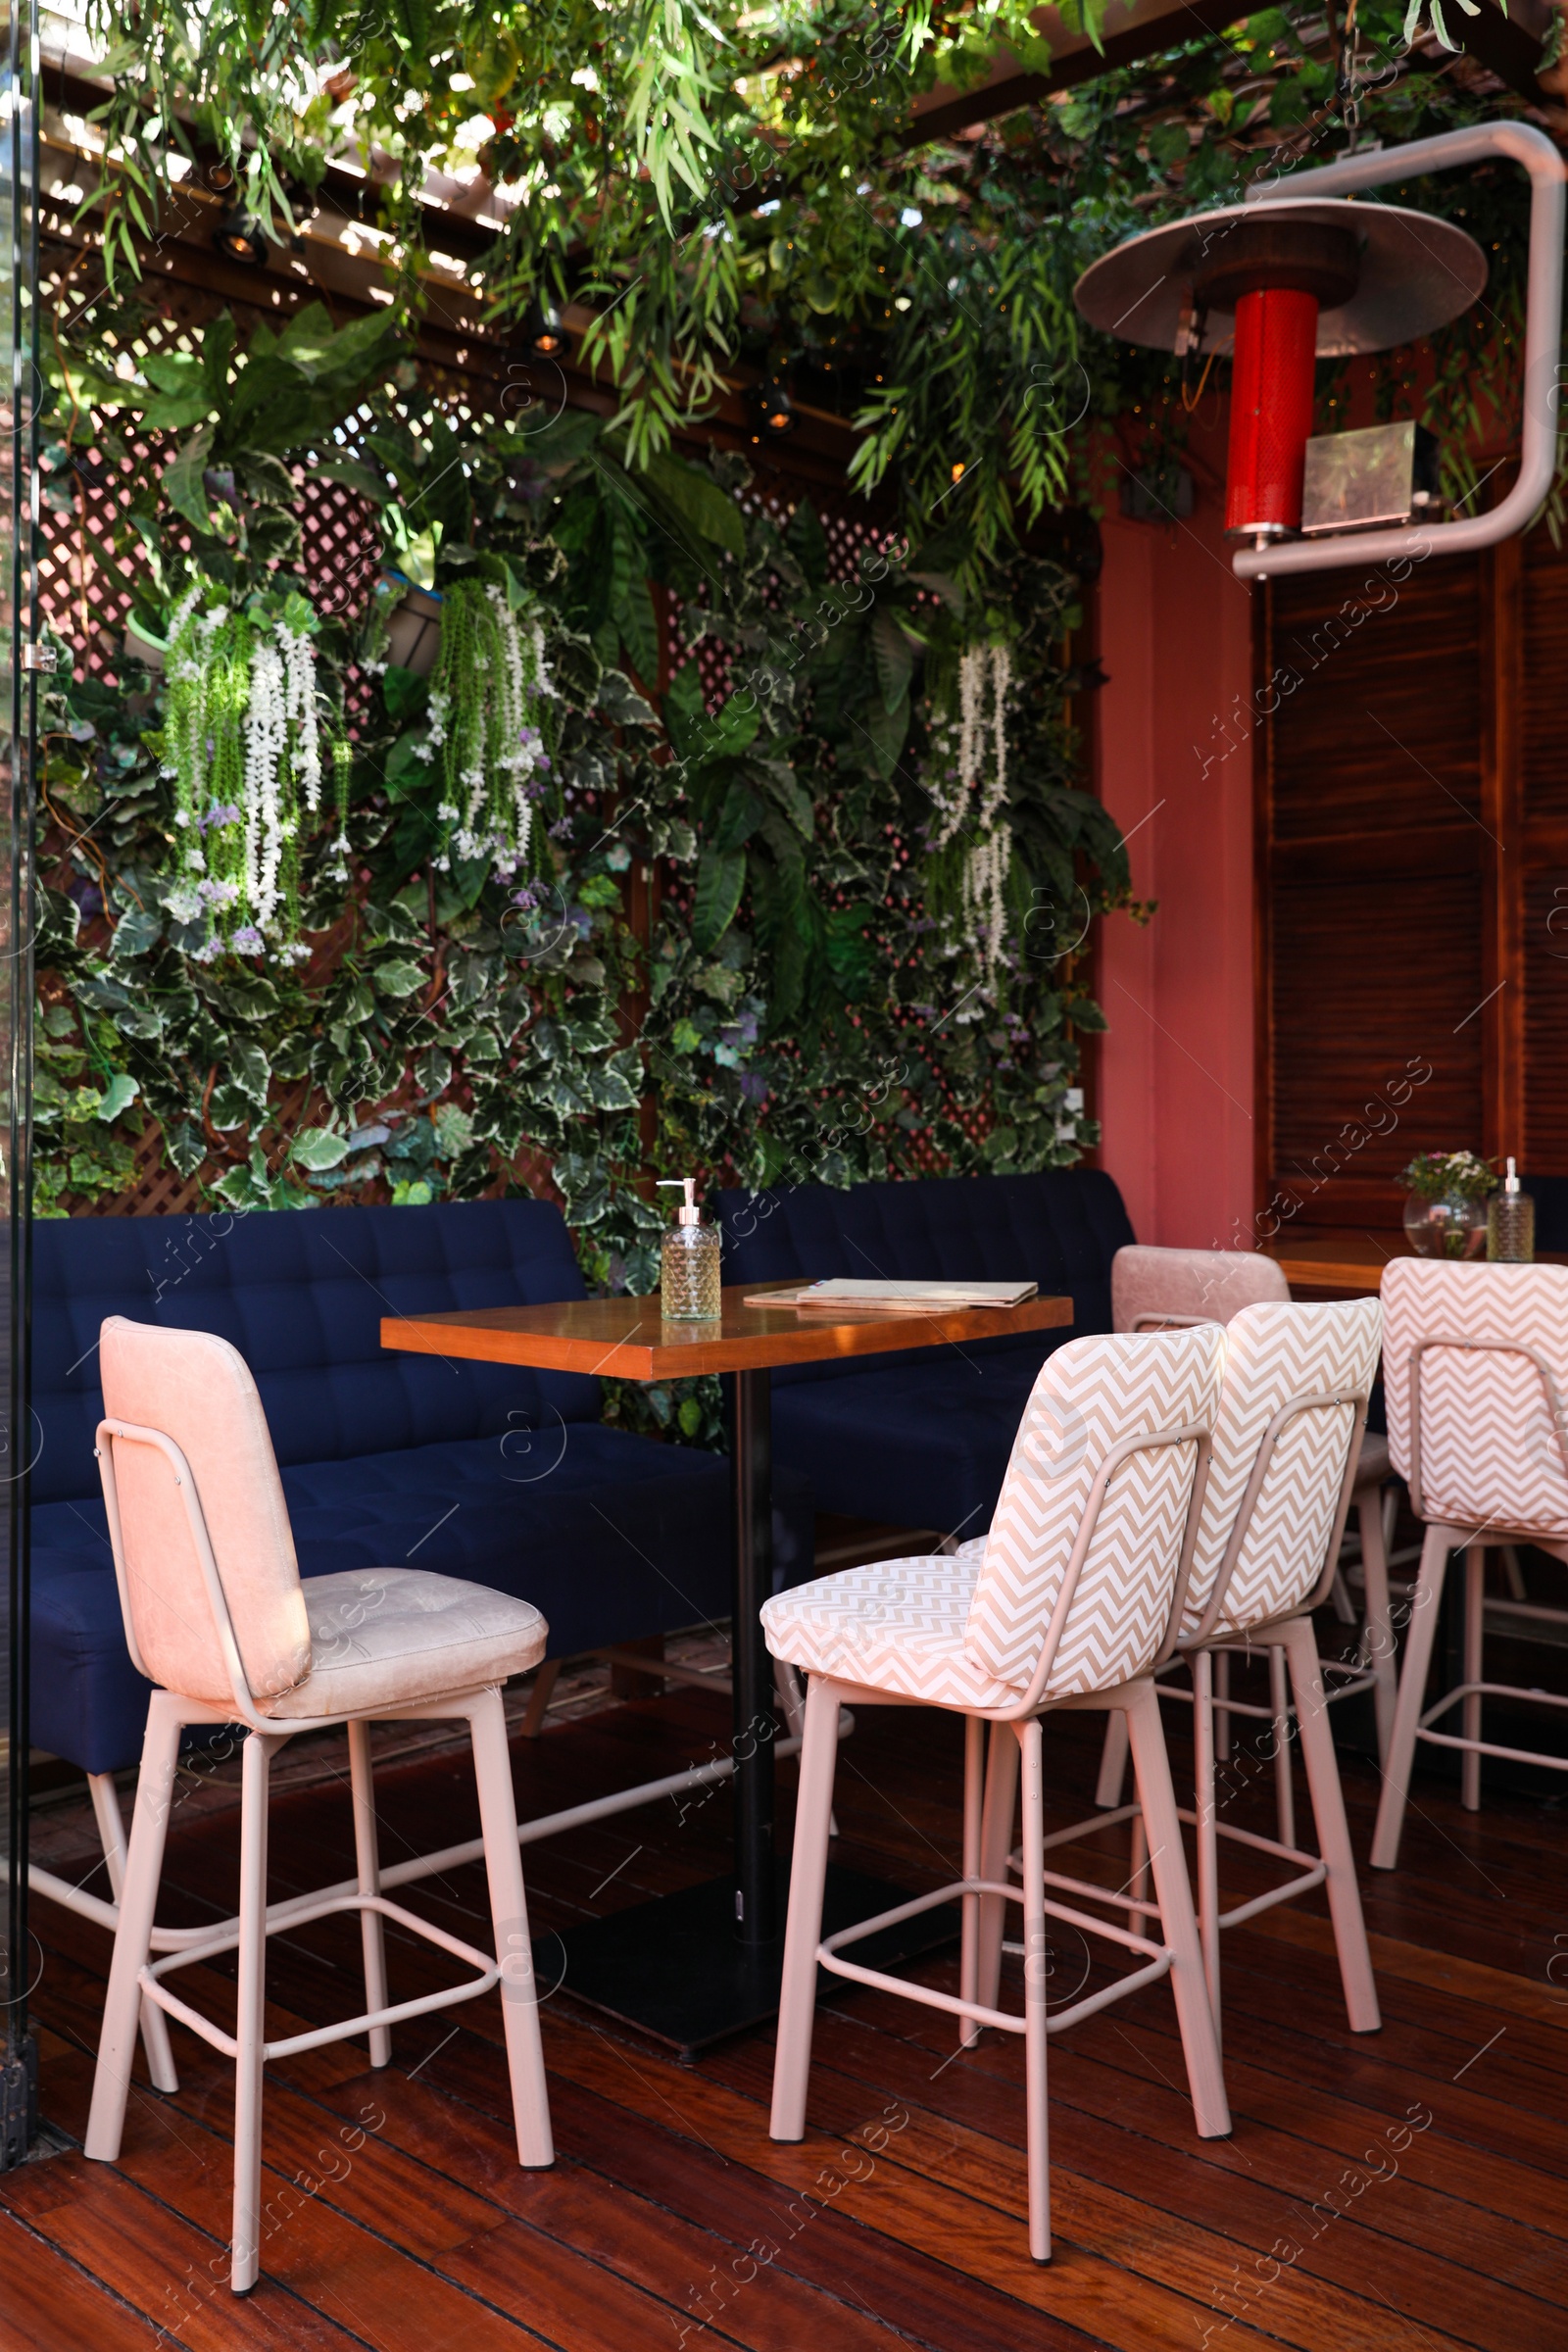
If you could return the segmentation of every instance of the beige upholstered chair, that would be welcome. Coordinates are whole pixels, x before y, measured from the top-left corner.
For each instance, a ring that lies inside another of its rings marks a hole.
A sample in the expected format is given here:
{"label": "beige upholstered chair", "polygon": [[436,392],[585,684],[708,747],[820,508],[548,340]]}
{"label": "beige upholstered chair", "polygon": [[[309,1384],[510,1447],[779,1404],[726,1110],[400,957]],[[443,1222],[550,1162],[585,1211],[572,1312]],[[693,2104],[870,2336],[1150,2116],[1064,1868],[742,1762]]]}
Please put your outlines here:
{"label": "beige upholstered chair", "polygon": [[[1311,1616],[1329,1587],[1356,1469],[1356,1446],[1378,1359],[1380,1309],[1371,1299],[1328,1307],[1278,1303],[1242,1309],[1227,1328],[1224,1377],[1176,1642],[1192,1670],[1192,1693],[1159,1685],[1162,1698],[1189,1698],[1194,1707],[1195,1808],[1181,1816],[1196,1828],[1199,1866],[1198,1912],[1217,2034],[1220,2026],[1219,1956],[1221,1931],[1326,1881],[1347,2007],[1352,2032],[1376,2031],[1380,2018]],[[1282,1742],[1294,1732],[1302,1747],[1321,1853],[1221,1823],[1215,1770],[1213,1656],[1264,1644],[1287,1661],[1295,1703],[1279,1713]],[[1218,1840],[1225,1838],[1293,1865],[1297,1875],[1227,1914],[1219,1910]],[[1135,1802],[1054,1833],[1047,1846],[1069,1843],[1093,1828],[1134,1823],[1132,1886],[1144,1885],[1146,1825]],[[981,1995],[995,1983],[995,1954],[985,1952]],[[1026,1844],[1012,1866],[1027,1864]]]}
{"label": "beige upholstered chair", "polygon": [[[519,2163],[548,2167],[553,2153],[501,1683],[542,1656],[548,1629],[529,1604],[468,1584],[409,1568],[343,1572],[302,1582],[265,1415],[248,1366],[225,1340],[111,1318],[101,1328],[104,1405],[98,1450],[127,1642],[135,1665],[153,1684],[84,2153],[114,2162],[122,2134],[139,2013],[172,2015],[236,2062],[235,2149],[230,2286],[245,2292],[259,2276],[262,2074],[266,2063],[350,2035],[368,2034],[372,2066],[388,2063],[392,2024],[476,1996],[500,1982]],[[464,1718],[471,1734],[496,1945],[493,1959],[381,1896],[368,1723],[379,1719]],[[153,1929],[171,1795],[183,1726],[244,1724],[239,1916],[207,1934]],[[270,1758],[299,1731],[341,1722],[348,1730],[359,1889],[267,1905],[268,1783]],[[344,2023],[267,2042],[264,2016],[267,1933],[349,1909],[362,1917],[366,2012]],[[382,1934],[388,1917],[477,1972],[454,1987],[389,2005]],[[233,1950],[238,1954],[237,2028],[230,2036],[174,1995],[164,1981],[171,1971]],[[148,2055],[173,2086],[166,2033],[153,2031]]]}
{"label": "beige upholstered chair", "polygon": [[[780,2141],[803,2137],[817,1967],[956,2015],[965,2045],[986,2026],[1025,2034],[1030,2249],[1039,2261],[1051,2250],[1047,2117],[1047,2035],[1165,1973],[1171,1974],[1200,2134],[1222,2135],[1230,2127],[1152,1670],[1174,1630],[1218,1386],[1221,1332],[1210,1324],[1198,1329],[1073,1341],[1047,1359],[1022,1419],[989,1538],[956,1553],[881,1562],[808,1584],[768,1600],[761,1611],[769,1648],[808,1677],[770,2132]],[[823,1940],[821,1919],[839,1714],[843,1704],[923,1704],[963,1715],[967,1733],[962,1877],[954,1884]],[[1127,1915],[1129,1897],[1044,1871],[1041,1716],[1062,1706],[1126,1712],[1138,1781],[1151,1828],[1160,1941],[1047,1898],[1046,1884]],[[844,1950],[877,1930],[953,1899],[963,1904],[959,1995],[956,1996],[857,1965]],[[1054,1914],[1121,1944],[1139,1963],[1113,1984],[1047,2017],[1047,1918]],[[1021,2018],[979,1996],[983,1913],[996,1950],[1006,1900],[1022,1901],[1026,1956]],[[1021,1750],[1025,1829],[1022,1894],[1004,1877]]]}
{"label": "beige upholstered chair", "polygon": [[[1568,1698],[1483,1680],[1486,1549],[1529,1543],[1568,1563],[1568,1269],[1550,1265],[1472,1264],[1413,1258],[1393,1260],[1384,1273],[1385,1375],[1391,1458],[1408,1484],[1412,1509],[1427,1527],[1398,1685],[1397,1706],[1371,1857],[1376,1868],[1396,1868],[1417,1740],[1459,1751],[1462,1802],[1477,1810],[1483,1754],[1568,1771],[1564,1756],[1499,1746],[1483,1739],[1483,1699],[1494,1697],[1564,1709]],[[1464,1679],[1429,1709],[1423,1704],[1448,1555],[1461,1549],[1465,1555]],[[1463,1709],[1460,1734],[1432,1728],[1456,1705]],[[1562,1612],[1525,1607],[1525,1619],[1568,1621]]]}
{"label": "beige upholstered chair", "polygon": [[[1112,1309],[1115,1328],[1122,1331],[1209,1318],[1227,1323],[1247,1305],[1289,1301],[1290,1288],[1279,1265],[1260,1251],[1230,1252],[1131,1246],[1119,1250],[1112,1262]],[[1353,1500],[1358,1523],[1364,1591],[1362,1627],[1354,1662],[1321,1661],[1329,1703],[1371,1690],[1380,1760],[1386,1759],[1393,1727],[1396,1675],[1388,1585],[1389,1517],[1383,1494],[1392,1477],[1386,1438],[1371,1433],[1363,1438]],[[1280,1839],[1289,1846],[1296,1840],[1292,1748],[1284,1727],[1289,1704],[1284,1649],[1269,1646],[1270,1704],[1266,1709],[1230,1697],[1229,1653],[1219,1652],[1215,1662],[1216,1754],[1228,1758],[1233,1715],[1272,1721],[1275,1740],[1277,1816]],[[1120,1803],[1126,1745],[1120,1722],[1108,1721],[1097,1800],[1108,1809]],[[1354,1624],[1355,1611],[1338,1567],[1329,1592],[1342,1623]]]}

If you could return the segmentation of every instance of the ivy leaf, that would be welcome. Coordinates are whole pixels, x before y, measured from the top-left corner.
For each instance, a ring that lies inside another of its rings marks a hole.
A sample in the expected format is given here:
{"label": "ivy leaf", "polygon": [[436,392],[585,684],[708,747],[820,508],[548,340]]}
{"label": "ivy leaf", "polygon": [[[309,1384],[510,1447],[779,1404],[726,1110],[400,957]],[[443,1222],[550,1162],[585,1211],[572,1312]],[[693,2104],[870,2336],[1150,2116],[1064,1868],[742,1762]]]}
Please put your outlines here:
{"label": "ivy leaf", "polygon": [[311,1128],[295,1134],[290,1143],[290,1157],[293,1163],[313,1173],[337,1167],[348,1155],[348,1142],[342,1135],[323,1128]]}
{"label": "ivy leaf", "polygon": [[223,1133],[249,1127],[255,1108],[245,1090],[225,1081],[215,1088],[208,1106],[208,1116],[213,1127]]}
{"label": "ivy leaf", "polygon": [[453,1066],[450,1054],[438,1047],[430,1047],[419,1054],[415,1064],[415,1073],[418,1085],[425,1094],[432,1097],[441,1095],[450,1084]]}
{"label": "ivy leaf", "polygon": [[712,848],[705,848],[699,864],[692,919],[692,944],[701,955],[710,953],[729,926],[739,906],[746,876],[746,858],[743,852],[721,852]]}
{"label": "ivy leaf", "polygon": [[622,1073],[611,1064],[588,1070],[586,1077],[588,1091],[596,1107],[606,1111],[621,1111],[634,1110],[638,1107],[639,1098]]}
{"label": "ivy leaf", "polygon": [[106,1123],[114,1120],[138,1098],[140,1091],[137,1081],[124,1072],[115,1072],[111,1076],[104,1093],[99,1114],[100,1119]]}
{"label": "ivy leaf", "polygon": [[115,929],[111,951],[115,961],[124,961],[147,954],[162,938],[165,926],[163,914],[158,909],[133,906],[121,915]]}
{"label": "ivy leaf", "polygon": [[204,426],[185,442],[164,473],[161,486],[172,507],[197,529],[205,531],[209,528],[210,506],[203,478],[213,449],[214,427]]}
{"label": "ivy leaf", "polygon": [[392,958],[373,967],[370,976],[374,986],[381,995],[403,1000],[415,993],[423,983],[425,975],[418,966],[403,958]]}
{"label": "ivy leaf", "polygon": [[266,1107],[271,1072],[270,1061],[260,1046],[251,1040],[230,1041],[228,1049],[228,1079],[232,1087],[260,1110]]}

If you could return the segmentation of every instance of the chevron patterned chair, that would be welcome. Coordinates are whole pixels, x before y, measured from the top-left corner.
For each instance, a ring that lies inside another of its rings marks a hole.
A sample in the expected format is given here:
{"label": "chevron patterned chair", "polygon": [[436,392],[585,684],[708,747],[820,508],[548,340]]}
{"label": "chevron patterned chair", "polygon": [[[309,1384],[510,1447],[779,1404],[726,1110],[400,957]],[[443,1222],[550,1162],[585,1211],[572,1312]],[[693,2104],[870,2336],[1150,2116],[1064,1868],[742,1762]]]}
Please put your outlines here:
{"label": "chevron patterned chair", "polygon": [[[1289,1284],[1277,1263],[1259,1251],[1206,1251],[1133,1245],[1117,1250],[1111,1270],[1113,1327],[1119,1331],[1174,1327],[1204,1319],[1228,1324],[1247,1305],[1290,1301]],[[1393,1475],[1386,1436],[1364,1434],[1352,1499],[1358,1522],[1364,1595],[1363,1620],[1354,1659],[1322,1661],[1329,1703],[1371,1690],[1380,1761],[1386,1761],[1393,1728],[1396,1683],[1388,1578],[1393,1496],[1384,1496]],[[1241,1715],[1271,1722],[1275,1740],[1277,1820],[1280,1840],[1289,1847],[1296,1842],[1293,1751],[1286,1721],[1290,1708],[1285,1651],[1279,1644],[1269,1644],[1270,1703],[1266,1708],[1231,1698],[1229,1651],[1218,1651],[1215,1661],[1216,1755],[1223,1761],[1229,1756],[1232,1716]],[[1121,1803],[1126,1754],[1125,1729],[1119,1716],[1107,1721],[1097,1802],[1107,1810]],[[1343,1575],[1336,1569],[1331,1594],[1337,1613],[1346,1625],[1354,1624],[1354,1611]]]}
{"label": "chevron patterned chair", "polygon": [[[1483,1699],[1496,1697],[1564,1709],[1568,1699],[1545,1691],[1489,1683],[1482,1679],[1486,1551],[1529,1543],[1568,1563],[1568,1269],[1549,1265],[1455,1264],[1414,1258],[1394,1260],[1384,1273],[1386,1388],[1392,1459],[1409,1485],[1412,1508],[1427,1527],[1398,1685],[1397,1705],[1371,1857],[1378,1869],[1396,1868],[1417,1740],[1461,1752],[1463,1805],[1478,1810],[1482,1754],[1568,1771],[1568,1757],[1488,1743],[1482,1737]],[[1447,1558],[1460,1549],[1466,1554],[1463,1681],[1428,1709],[1423,1705]],[[1463,1708],[1461,1734],[1432,1728],[1456,1704]]]}
{"label": "chevron patterned chair", "polygon": [[[956,1554],[884,1561],[802,1586],[770,1599],[760,1612],[771,1651],[808,1677],[770,2131],[779,2141],[803,2138],[818,1967],[957,2016],[964,2046],[987,2025],[1025,2035],[1030,2253],[1051,2258],[1046,2036],[1168,1972],[1172,1980],[1200,2135],[1224,2136],[1230,2124],[1152,1673],[1175,1632],[1218,1394],[1223,1333],[1211,1324],[1193,1330],[1075,1340],[1051,1355],[1038,1376],[1017,1433],[989,1538]],[[921,1704],[963,1715],[966,1727],[962,1877],[958,1881],[823,1940],[821,1919],[840,1708],[847,1704]],[[1129,1913],[1129,1898],[1045,1870],[1040,1717],[1054,1708],[1110,1709],[1128,1714],[1136,1775],[1150,1826],[1162,1943],[1047,1897],[1046,1884]],[[964,1906],[958,1996],[864,1968],[844,1956],[844,1946],[953,1899]],[[1048,1915],[1112,1939],[1140,1963],[1115,1982],[1047,2019]],[[1022,2017],[977,1997],[982,1911],[999,1924],[1006,1900],[1023,1902],[1025,1962]],[[1021,1750],[1026,1839],[1022,1893],[1004,1879]]]}
{"label": "chevron patterned chair", "polygon": [[[1375,1299],[1333,1305],[1266,1304],[1239,1311],[1226,1330],[1224,1377],[1176,1644],[1193,1671],[1196,1810],[1181,1812],[1197,1836],[1199,1919],[1217,2035],[1220,2029],[1219,1945],[1220,1932],[1325,1882],[1351,2031],[1376,2032],[1381,2023],[1311,1615],[1329,1592],[1356,1470],[1356,1445],[1378,1360],[1381,1311]],[[1219,1822],[1216,1787],[1212,1661],[1217,1652],[1281,1647],[1287,1659],[1321,1854]],[[1219,1909],[1218,1841],[1221,1837],[1295,1867],[1292,1878],[1224,1913]],[[1047,1847],[1073,1842],[1089,1830],[1133,1822],[1133,1893],[1145,1891],[1144,1852],[1165,1833],[1136,1802],[1053,1834]],[[989,1946],[982,1953],[981,1996],[996,1984],[996,1954]],[[1028,1861],[1027,1830],[1024,1847],[1008,1860],[1019,1869]]]}

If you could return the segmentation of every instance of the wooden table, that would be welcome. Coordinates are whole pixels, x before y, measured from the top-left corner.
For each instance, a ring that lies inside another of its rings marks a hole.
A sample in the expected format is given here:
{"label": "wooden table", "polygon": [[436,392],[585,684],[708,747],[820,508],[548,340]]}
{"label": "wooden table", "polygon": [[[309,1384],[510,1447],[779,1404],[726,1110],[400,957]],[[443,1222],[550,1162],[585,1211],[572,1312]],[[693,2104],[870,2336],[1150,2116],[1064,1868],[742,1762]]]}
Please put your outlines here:
{"label": "wooden table", "polygon": [[[1415,1255],[1402,1231],[1348,1230],[1291,1235],[1285,1233],[1263,1246],[1264,1252],[1279,1264],[1293,1290],[1325,1290],[1344,1296],[1378,1295],[1384,1269],[1391,1260]],[[1568,1252],[1537,1252],[1537,1263],[1568,1263]]]}
{"label": "wooden table", "polygon": [[[777,1367],[1070,1327],[1075,1313],[1070,1298],[1039,1297],[1015,1308],[899,1312],[747,1306],[743,1298],[795,1283],[724,1289],[722,1317],[711,1323],[663,1322],[658,1298],[612,1298],[382,1318],[381,1343],[387,1348],[645,1381],[719,1373],[730,1383],[733,1566],[734,1876],[567,1931],[567,1979],[577,1994],[690,2050],[775,2013],[782,1950],[779,1871],[773,1837],[774,1788],[770,1664],[760,1621],[760,1604],[773,1591],[770,1370]],[[894,1905],[901,1895],[858,1873],[831,1872],[824,1934]]]}

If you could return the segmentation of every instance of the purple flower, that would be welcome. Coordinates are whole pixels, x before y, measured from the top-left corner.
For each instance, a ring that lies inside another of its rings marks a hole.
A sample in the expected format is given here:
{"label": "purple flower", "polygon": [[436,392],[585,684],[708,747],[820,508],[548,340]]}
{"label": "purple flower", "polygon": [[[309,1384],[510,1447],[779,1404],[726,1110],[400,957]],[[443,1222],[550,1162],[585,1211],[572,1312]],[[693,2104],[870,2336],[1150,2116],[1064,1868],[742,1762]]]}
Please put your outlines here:
{"label": "purple flower", "polygon": [[233,933],[230,945],[236,954],[247,956],[265,955],[265,942],[261,933],[254,925],[247,924],[242,926]]}
{"label": "purple flower", "polygon": [[765,1080],[759,1074],[747,1072],[740,1075],[739,1084],[743,1097],[755,1106],[759,1106],[765,1101],[768,1091]]}

